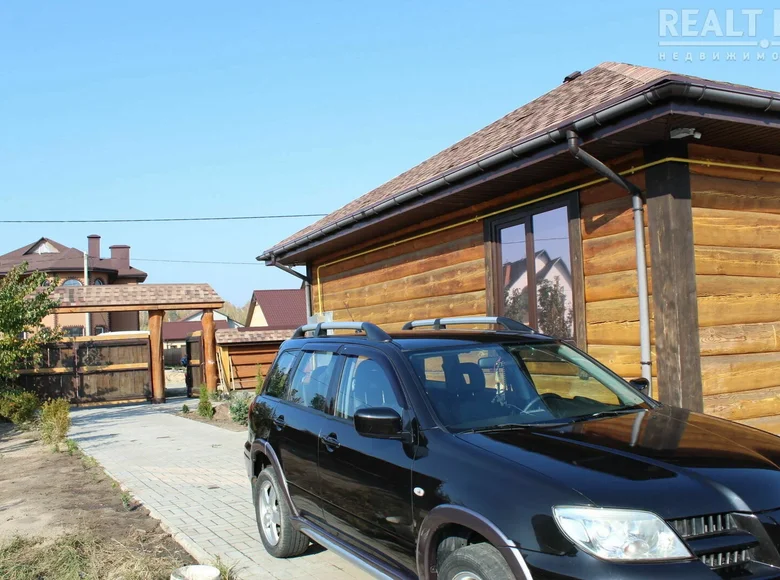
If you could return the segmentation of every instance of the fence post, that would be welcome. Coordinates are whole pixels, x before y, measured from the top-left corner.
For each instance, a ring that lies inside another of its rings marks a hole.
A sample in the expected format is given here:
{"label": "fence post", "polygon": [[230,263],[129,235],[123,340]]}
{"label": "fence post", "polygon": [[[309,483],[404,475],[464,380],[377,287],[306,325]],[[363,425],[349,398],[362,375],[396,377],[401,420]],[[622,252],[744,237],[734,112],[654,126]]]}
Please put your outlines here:
{"label": "fence post", "polygon": [[203,356],[205,360],[205,366],[206,384],[207,388],[210,393],[216,392],[217,384],[216,351],[214,318],[212,310],[204,310],[202,318],[202,326],[203,330],[202,334],[203,344]]}
{"label": "fence post", "polygon": [[163,324],[164,311],[161,310],[149,311],[149,321],[151,356],[152,396],[152,403],[165,403],[165,377],[163,355],[162,322]]}

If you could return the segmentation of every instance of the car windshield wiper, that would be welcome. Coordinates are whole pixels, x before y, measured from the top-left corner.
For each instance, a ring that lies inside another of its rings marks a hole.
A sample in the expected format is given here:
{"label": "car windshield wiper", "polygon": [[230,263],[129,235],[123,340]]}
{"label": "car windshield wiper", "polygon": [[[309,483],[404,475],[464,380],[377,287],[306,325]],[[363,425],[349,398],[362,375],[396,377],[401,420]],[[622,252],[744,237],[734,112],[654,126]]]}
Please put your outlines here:
{"label": "car windshield wiper", "polygon": [[565,421],[554,421],[530,423],[506,423],[481,427],[477,427],[458,432],[459,434],[470,433],[480,433],[492,431],[519,429],[527,429],[550,428],[560,427],[570,425],[573,421],[567,420]]}
{"label": "car windshield wiper", "polygon": [[586,420],[620,415],[633,413],[646,410],[642,407],[627,407],[629,408],[624,408],[600,411],[594,413],[576,416],[571,418],[572,422],[578,422]]}

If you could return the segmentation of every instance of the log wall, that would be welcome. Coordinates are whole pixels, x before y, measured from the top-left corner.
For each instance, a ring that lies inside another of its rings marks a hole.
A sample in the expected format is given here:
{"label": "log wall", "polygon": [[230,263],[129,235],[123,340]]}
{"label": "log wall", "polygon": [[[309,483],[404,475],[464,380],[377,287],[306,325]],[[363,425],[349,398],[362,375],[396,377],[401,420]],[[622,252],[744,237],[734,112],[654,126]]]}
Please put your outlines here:
{"label": "log wall", "polygon": [[[401,243],[394,246],[321,268],[320,273],[321,290],[315,285],[313,296],[315,312],[332,312],[334,321],[353,320],[369,320],[389,330],[398,330],[406,321],[432,317],[478,315],[486,315],[486,289],[483,226],[482,222],[473,222],[432,235]],[[322,292],[322,306],[318,301]]]}
{"label": "log wall", "polygon": [[[641,377],[639,315],[634,227],[631,199],[625,190],[613,184],[602,184],[580,191],[586,312],[586,339],[589,353],[625,378]],[[645,176],[643,171],[628,178],[639,187],[645,190]],[[645,245],[650,291],[652,295],[652,272],[649,245]],[[651,295],[650,307],[653,344],[655,333],[652,323],[653,304]],[[652,347],[653,375],[657,375],[655,365],[655,346]],[[645,213],[645,228],[647,237],[647,217]]]}
{"label": "log wall", "polygon": [[[703,386],[705,412],[780,434],[780,173],[691,164],[691,181]],[[697,146],[690,147],[690,158],[759,167],[780,168],[780,158]]]}
{"label": "log wall", "polygon": [[[586,170],[491,200],[427,223],[409,227],[395,238],[378,240],[353,249],[348,259],[332,264],[337,255],[311,264],[314,281],[312,294],[313,312],[331,312],[334,321],[365,320],[374,322],[389,330],[397,330],[408,320],[448,316],[485,315],[489,309],[486,277],[487,261],[483,220],[475,220],[466,224],[377,250],[382,245],[484,213],[598,178],[595,174]],[[630,196],[617,186],[606,184],[580,190],[582,248],[585,273],[586,339],[589,353],[626,378],[640,377],[639,330],[635,264],[635,250]],[[643,153],[639,151],[611,164],[619,170],[644,164]],[[644,189],[644,174],[640,172],[629,178]]]}

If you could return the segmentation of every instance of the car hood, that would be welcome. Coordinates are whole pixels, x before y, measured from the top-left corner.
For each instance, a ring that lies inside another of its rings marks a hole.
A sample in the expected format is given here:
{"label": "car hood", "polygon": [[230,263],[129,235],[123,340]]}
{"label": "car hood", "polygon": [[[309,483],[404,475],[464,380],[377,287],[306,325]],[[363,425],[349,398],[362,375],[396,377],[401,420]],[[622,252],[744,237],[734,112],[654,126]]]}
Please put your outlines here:
{"label": "car hood", "polygon": [[780,507],[780,438],[745,426],[677,408],[664,406],[655,409],[579,422],[561,427],[507,429],[484,433],[459,434],[461,439],[540,473],[570,487],[601,507],[623,507],[653,511],[666,519],[738,511],[756,512]]}

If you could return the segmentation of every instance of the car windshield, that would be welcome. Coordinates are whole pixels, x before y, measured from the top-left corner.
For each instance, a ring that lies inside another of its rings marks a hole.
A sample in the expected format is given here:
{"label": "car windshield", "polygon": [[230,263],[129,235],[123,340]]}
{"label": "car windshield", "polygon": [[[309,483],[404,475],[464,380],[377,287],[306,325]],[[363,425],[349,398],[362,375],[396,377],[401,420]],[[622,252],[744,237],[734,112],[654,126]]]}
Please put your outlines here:
{"label": "car windshield", "polygon": [[441,422],[451,431],[484,430],[519,426],[567,423],[607,414],[627,412],[649,407],[645,400],[625,381],[580,352],[562,343],[506,343],[411,352],[408,356]]}

